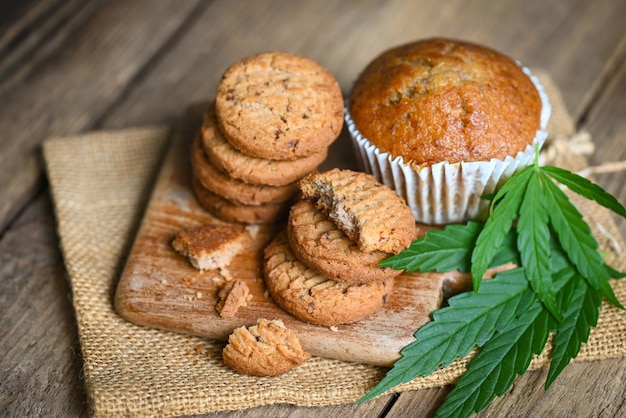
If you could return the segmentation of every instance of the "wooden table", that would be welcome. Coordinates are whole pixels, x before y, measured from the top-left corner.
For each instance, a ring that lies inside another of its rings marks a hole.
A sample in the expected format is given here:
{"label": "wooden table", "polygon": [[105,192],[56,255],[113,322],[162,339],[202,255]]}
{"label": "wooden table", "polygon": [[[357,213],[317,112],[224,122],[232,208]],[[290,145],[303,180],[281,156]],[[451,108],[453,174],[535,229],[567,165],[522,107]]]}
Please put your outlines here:
{"label": "wooden table", "polygon": [[[521,60],[526,66],[545,68],[560,89],[577,128],[589,131],[597,148],[590,160],[591,164],[626,159],[626,3],[622,0],[572,1],[544,0],[495,1],[479,0],[421,1],[294,1],[108,0],[25,0],[0,4],[0,379],[0,416],[83,416],[88,413],[82,384],[80,351],[66,274],[59,248],[52,205],[41,162],[40,143],[50,136],[68,135],[93,130],[176,123],[186,105],[212,96],[223,69],[241,57],[265,50],[286,50],[309,56],[332,70],[346,92],[361,69],[380,51],[406,41],[436,35],[457,37],[484,43]],[[547,393],[543,389],[546,370],[530,372],[518,379],[506,397],[496,400],[481,416],[626,416],[626,359],[570,364]],[[280,405],[209,416],[376,416],[395,417],[432,415],[450,388],[439,388],[383,397],[369,403],[309,409]],[[626,202],[626,179],[624,173],[599,176],[597,180],[622,202]],[[622,235],[626,236],[626,222],[616,219]]]}

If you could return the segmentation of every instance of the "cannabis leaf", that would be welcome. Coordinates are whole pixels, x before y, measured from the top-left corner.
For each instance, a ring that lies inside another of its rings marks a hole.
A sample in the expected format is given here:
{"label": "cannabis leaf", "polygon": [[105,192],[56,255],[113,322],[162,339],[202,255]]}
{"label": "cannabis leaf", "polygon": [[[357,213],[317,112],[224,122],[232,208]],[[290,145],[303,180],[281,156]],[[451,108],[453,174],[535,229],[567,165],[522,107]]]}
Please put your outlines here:
{"label": "cannabis leaf", "polygon": [[449,306],[440,309],[433,313],[433,320],[422,327],[415,334],[416,340],[401,351],[402,358],[398,360],[382,382],[365,396],[361,401],[374,397],[399,384],[408,382],[419,376],[426,376],[440,366],[447,366],[458,357],[466,356],[474,346],[481,346],[492,336],[496,329],[504,326],[528,297],[530,291],[522,268],[498,273],[492,280],[486,281],[478,292],[465,292],[449,299]]}
{"label": "cannabis leaf", "polygon": [[[432,320],[415,333],[416,340],[401,351],[402,356],[381,382],[359,401],[370,399],[419,376],[425,376],[478,348],[479,352],[470,362],[467,370],[446,398],[438,413],[442,416],[466,416],[486,408],[495,396],[501,396],[509,389],[516,376],[526,370],[533,355],[541,352],[551,332],[555,332],[551,364],[545,384],[548,388],[563,369],[578,353],[582,343],[587,341],[591,328],[596,326],[603,296],[614,305],[623,309],[608,280],[626,276],[605,264],[591,231],[580,213],[554,181],[560,182],[572,191],[592,200],[626,218],[626,208],[599,186],[580,176],[556,167],[541,167],[536,163],[513,175],[493,197],[486,223],[470,222],[466,225],[452,225],[440,230],[429,232],[403,252],[384,261],[381,265],[411,271],[471,271],[474,290],[450,298],[449,305],[434,312]],[[521,267],[497,275],[491,280],[482,279],[488,267],[513,261]]]}
{"label": "cannabis leaf", "polygon": [[511,386],[516,376],[526,371],[534,354],[540,354],[547,341],[549,334],[555,327],[556,322],[544,307],[536,296],[532,302],[519,317],[509,323],[484,345],[481,351],[471,361],[466,372],[459,378],[454,388],[447,396],[442,406],[437,412],[437,416],[454,417],[464,417],[469,416],[474,412],[480,412],[489,405],[495,396],[502,396]]}

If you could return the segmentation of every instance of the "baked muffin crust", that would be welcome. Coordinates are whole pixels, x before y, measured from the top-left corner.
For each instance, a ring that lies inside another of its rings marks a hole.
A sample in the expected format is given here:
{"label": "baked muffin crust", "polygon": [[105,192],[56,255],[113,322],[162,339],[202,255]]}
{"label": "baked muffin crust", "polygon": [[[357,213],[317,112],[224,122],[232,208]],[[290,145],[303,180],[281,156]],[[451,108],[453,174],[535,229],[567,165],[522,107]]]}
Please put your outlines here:
{"label": "baked muffin crust", "polygon": [[371,62],[358,77],[351,92],[349,108],[351,117],[361,134],[382,151],[390,153],[394,158],[400,156],[407,162],[419,165],[430,165],[440,162],[487,161],[493,158],[502,159],[522,151],[531,143],[540,127],[541,101],[538,91],[530,79],[515,61],[486,47],[462,41],[437,38],[410,43],[386,51]]}

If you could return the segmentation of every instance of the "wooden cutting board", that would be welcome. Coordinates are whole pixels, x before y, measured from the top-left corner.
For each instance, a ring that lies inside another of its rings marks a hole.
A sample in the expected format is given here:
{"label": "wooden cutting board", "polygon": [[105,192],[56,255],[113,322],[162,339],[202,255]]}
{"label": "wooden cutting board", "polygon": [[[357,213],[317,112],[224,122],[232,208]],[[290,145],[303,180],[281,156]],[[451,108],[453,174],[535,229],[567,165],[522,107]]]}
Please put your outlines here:
{"label": "wooden cutting board", "polygon": [[[191,107],[188,115],[173,137],[137,235],[119,282],[115,297],[115,307],[120,315],[135,324],[225,341],[235,327],[255,324],[258,318],[281,319],[288,328],[296,331],[304,348],[315,356],[379,365],[389,366],[400,357],[399,351],[414,339],[413,335],[417,329],[429,320],[429,314],[440,306],[443,296],[442,285],[458,281],[458,276],[451,274],[403,274],[395,280],[394,289],[383,311],[357,323],[330,328],[308,324],[293,318],[274,303],[265,289],[262,268],[263,247],[283,225],[260,226],[256,238],[227,266],[232,278],[244,280],[250,289],[252,297],[247,306],[240,308],[236,317],[228,319],[221,318],[216,311],[217,291],[223,279],[217,271],[198,271],[172,249],[171,242],[175,234],[181,229],[204,224],[221,222],[202,209],[197,203],[191,190],[190,148],[192,140],[200,127],[203,105]],[[328,159],[319,169],[324,170],[335,167],[356,169],[351,143],[344,133],[332,147]]]}

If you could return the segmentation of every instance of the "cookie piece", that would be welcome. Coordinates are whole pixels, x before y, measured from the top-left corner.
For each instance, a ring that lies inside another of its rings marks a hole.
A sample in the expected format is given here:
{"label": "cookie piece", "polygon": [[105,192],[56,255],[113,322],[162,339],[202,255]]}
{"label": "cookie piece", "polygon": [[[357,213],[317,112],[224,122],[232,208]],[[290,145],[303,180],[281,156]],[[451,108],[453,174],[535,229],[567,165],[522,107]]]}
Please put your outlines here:
{"label": "cookie piece", "polygon": [[265,52],[238,61],[227,69],[217,88],[215,106],[220,129],[231,144],[245,154],[266,159],[287,160],[301,158],[318,152],[327,147],[338,137],[343,125],[343,100],[340,86],[332,74],[311,59],[285,52]]}
{"label": "cookie piece", "polygon": [[229,341],[222,353],[225,364],[238,372],[254,376],[275,376],[285,373],[308,359],[312,356],[303,349],[294,332],[286,328],[282,321],[259,318],[256,325],[247,328],[243,326],[235,329],[229,337]]}
{"label": "cookie piece", "polygon": [[200,270],[207,270],[220,269],[225,267],[229,264],[233,257],[243,250],[245,242],[248,238],[248,233],[244,227],[240,225],[211,224],[187,229],[178,232],[172,242],[172,246],[175,251],[188,258],[193,267]]}
{"label": "cookie piece", "polygon": [[386,280],[399,275],[401,271],[377,266],[380,262],[390,255],[380,251],[364,252],[359,249],[356,243],[349,238],[325,213],[317,209],[314,203],[308,200],[301,200],[291,207],[287,225],[288,239],[292,249],[298,259],[309,267],[319,272],[326,277],[333,280],[355,284]]}
{"label": "cookie piece", "polygon": [[294,183],[284,186],[251,185],[230,177],[217,169],[210,163],[202,147],[200,137],[197,137],[192,146],[192,168],[194,176],[201,182],[204,187],[221,196],[227,199],[241,204],[252,205],[258,205],[268,203],[281,203],[290,200],[298,190],[298,184]]}
{"label": "cookie piece", "polygon": [[199,180],[192,178],[192,187],[197,200],[201,207],[215,216],[225,221],[247,224],[267,224],[274,223],[283,218],[287,215],[291,202],[287,202],[274,204],[250,205],[239,204],[228,200],[218,195],[203,187]]}
{"label": "cookie piece", "polygon": [[216,309],[222,318],[231,318],[235,316],[239,308],[247,305],[247,303],[251,298],[250,292],[248,287],[244,281],[238,279],[236,280],[230,281],[220,288],[218,295],[218,302],[216,306]]}
{"label": "cookie piece", "polygon": [[286,232],[282,230],[264,250],[264,275],[267,288],[275,302],[282,308],[296,318],[316,325],[333,326],[354,322],[365,318],[381,310],[393,286],[393,279],[386,280],[364,284],[351,284],[334,281],[327,278],[298,261],[289,245]]}
{"label": "cookie piece", "polygon": [[250,156],[242,153],[231,145],[225,138],[219,129],[216,119],[213,104],[206,110],[202,129],[202,145],[209,159],[214,166],[234,178],[250,184],[277,186],[284,186],[297,181],[310,172],[314,171],[326,158],[329,150],[325,148],[308,156],[293,160],[272,160]]}
{"label": "cookie piece", "polygon": [[311,173],[299,182],[303,197],[315,200],[317,208],[324,211],[350,239],[358,243],[359,248],[364,252],[380,251],[397,254],[408,247],[415,238],[416,234],[415,220],[412,212],[404,200],[393,190],[377,181],[374,176],[365,173],[348,170],[333,169],[323,173]]}

